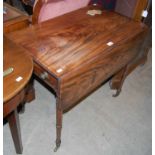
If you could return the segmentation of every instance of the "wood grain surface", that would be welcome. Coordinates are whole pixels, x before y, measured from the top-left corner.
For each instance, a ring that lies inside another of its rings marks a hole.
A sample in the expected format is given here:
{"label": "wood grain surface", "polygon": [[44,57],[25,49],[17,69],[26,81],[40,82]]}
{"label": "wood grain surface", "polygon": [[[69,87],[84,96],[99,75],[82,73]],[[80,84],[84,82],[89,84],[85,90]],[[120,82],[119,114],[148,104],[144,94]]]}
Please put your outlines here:
{"label": "wood grain surface", "polygon": [[[20,32],[13,33],[9,35],[10,38],[18,43],[28,50],[33,57],[36,64],[42,67],[52,75],[58,79],[61,79],[61,88],[64,107],[71,102],[74,102],[80,98],[97,85],[120,69],[135,57],[138,51],[137,49],[140,44],[143,40],[143,33],[147,29],[144,25],[139,22],[135,22],[130,19],[113,12],[103,12],[102,15],[97,15],[93,17],[86,14],[88,9],[89,8],[84,8],[79,11],[79,10],[40,24],[27,29]],[[76,94],[76,98],[75,96],[70,100],[72,95],[68,92],[73,91],[80,92]],[[106,45],[109,41],[115,43],[111,46]],[[82,91],[81,90],[86,84],[88,87]],[[73,85],[72,90],[69,90],[70,86],[66,85]],[[89,82],[94,80],[93,85]],[[74,82],[70,80],[74,78]],[[81,85],[85,82],[84,86]],[[93,87],[90,90],[89,87]],[[77,82],[75,85],[75,81]]]}
{"label": "wood grain surface", "polygon": [[18,9],[15,9],[17,8],[11,6],[6,3],[4,3],[3,6],[5,8],[6,12],[6,14],[3,13],[3,32],[6,33],[12,32],[18,30],[22,29],[23,28],[28,27],[29,23],[29,19],[28,19],[29,17],[23,12]]}
{"label": "wood grain surface", "polygon": [[25,50],[14,43],[4,36],[3,39],[4,43],[4,47],[3,52],[4,53],[3,58],[3,72],[9,68],[13,68],[13,72],[5,76],[4,77],[4,72],[3,75],[3,118],[7,119],[9,124],[11,133],[14,143],[17,155],[18,154],[22,154],[23,148],[22,144],[20,128],[18,112],[17,113],[17,108],[20,103],[27,100],[29,91],[26,87],[26,85],[31,77],[33,69],[33,63],[32,59],[25,51]]}
{"label": "wood grain surface", "polygon": [[61,139],[62,117],[63,112],[64,112],[76,105],[81,100],[101,85],[106,80],[130,64],[141,52],[141,46],[143,43],[148,28],[142,23],[133,21],[130,19],[113,12],[103,11],[101,15],[91,16],[87,14],[89,7],[86,7],[42,23],[32,26],[21,31],[15,32],[8,35],[9,38],[20,45],[27,50],[28,53],[33,57],[34,63],[34,73],[56,91],[56,104],[57,134],[55,151],[60,147]]}
{"label": "wood grain surface", "polygon": [[[74,12],[71,14],[60,17],[62,18],[57,18],[53,20],[37,25],[18,33],[10,35],[10,37],[30,51],[35,60],[42,64],[50,71],[59,77],[75,69],[80,65],[84,63],[94,56],[104,52],[106,54],[108,50],[114,48],[119,44],[127,41],[128,39],[133,37],[142,32],[145,28],[138,23],[134,22],[129,19],[112,12],[106,12],[99,16],[92,17],[86,14],[86,9],[82,10],[83,14],[77,15],[78,12]],[[109,47],[105,44],[112,40],[115,46]],[[62,67],[63,72],[59,73],[56,71]],[[74,17],[78,16],[78,19],[71,19]]]}
{"label": "wood grain surface", "polygon": [[[5,37],[4,38],[4,48],[3,67],[3,71],[4,71],[10,67],[14,67],[12,68],[14,69],[12,73],[4,77],[3,78],[3,101],[4,103],[13,97],[21,91],[25,86],[28,82],[31,76],[33,69],[33,63],[32,58],[25,52],[26,51]],[[22,77],[23,78],[21,81],[17,82],[16,80],[18,77]]]}

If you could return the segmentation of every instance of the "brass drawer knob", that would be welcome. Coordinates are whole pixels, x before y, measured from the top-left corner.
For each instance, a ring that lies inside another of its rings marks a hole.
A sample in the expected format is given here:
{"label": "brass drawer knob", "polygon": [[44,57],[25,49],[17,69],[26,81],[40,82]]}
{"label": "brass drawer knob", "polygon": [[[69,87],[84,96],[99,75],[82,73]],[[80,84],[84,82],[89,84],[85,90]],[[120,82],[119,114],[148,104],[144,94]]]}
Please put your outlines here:
{"label": "brass drawer knob", "polygon": [[48,78],[48,73],[46,72],[44,72],[40,74],[40,78],[44,80]]}

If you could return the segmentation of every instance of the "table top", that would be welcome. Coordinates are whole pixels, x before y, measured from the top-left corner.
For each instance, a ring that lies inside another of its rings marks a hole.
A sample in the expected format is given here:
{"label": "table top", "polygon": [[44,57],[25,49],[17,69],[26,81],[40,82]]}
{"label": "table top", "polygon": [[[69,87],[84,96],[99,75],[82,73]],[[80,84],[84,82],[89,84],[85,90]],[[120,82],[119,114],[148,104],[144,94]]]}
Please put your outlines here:
{"label": "table top", "polygon": [[19,44],[23,46],[32,56],[35,62],[40,65],[56,77],[60,78],[70,72],[78,69],[81,65],[90,61],[97,55],[103,54],[107,55],[112,49],[117,47],[122,44],[126,43],[127,41],[131,40],[136,36],[144,32],[146,28],[144,25],[139,22],[135,22],[128,18],[120,15],[114,12],[102,11],[104,12],[100,15],[91,16],[87,14],[89,7],[84,8],[64,15],[33,26],[25,29],[19,32],[9,34],[9,38]]}
{"label": "table top", "polygon": [[3,66],[3,71],[4,71],[10,67],[14,68],[13,69],[13,72],[3,78],[3,103],[4,103],[9,100],[13,97],[19,92],[23,89],[28,82],[32,74],[33,68],[33,62],[31,57],[26,53],[24,49],[15,44],[7,38],[4,35],[4,47]]}
{"label": "table top", "polygon": [[[3,21],[5,25],[9,22],[10,25],[11,23],[16,21],[20,19],[21,20],[26,19],[24,18],[28,19],[28,15],[27,17],[26,13],[23,12],[16,8],[11,6],[8,4],[4,2],[3,5]],[[5,9],[5,14],[4,12]]]}

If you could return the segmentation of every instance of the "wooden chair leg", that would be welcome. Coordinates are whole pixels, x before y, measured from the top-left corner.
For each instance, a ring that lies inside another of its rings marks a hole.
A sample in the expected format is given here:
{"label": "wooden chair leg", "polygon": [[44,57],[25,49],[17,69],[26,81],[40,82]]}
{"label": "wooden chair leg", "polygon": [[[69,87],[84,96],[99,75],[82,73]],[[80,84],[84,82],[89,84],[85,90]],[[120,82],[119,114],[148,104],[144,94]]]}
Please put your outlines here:
{"label": "wooden chair leg", "polygon": [[23,149],[21,137],[20,127],[19,120],[19,116],[17,112],[17,110],[14,111],[9,115],[7,119],[8,119],[9,124],[11,133],[14,143],[17,155],[18,154],[22,154]]}

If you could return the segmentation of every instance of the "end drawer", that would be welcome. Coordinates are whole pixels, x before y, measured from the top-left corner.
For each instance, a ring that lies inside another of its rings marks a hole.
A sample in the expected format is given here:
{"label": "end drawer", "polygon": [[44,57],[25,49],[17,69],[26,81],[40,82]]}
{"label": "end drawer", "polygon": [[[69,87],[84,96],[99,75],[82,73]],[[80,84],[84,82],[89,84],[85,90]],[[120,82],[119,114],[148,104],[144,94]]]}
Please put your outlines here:
{"label": "end drawer", "polygon": [[42,67],[39,65],[35,63],[34,64],[34,74],[42,80],[57,92],[58,84],[58,83],[57,79],[46,70]]}

